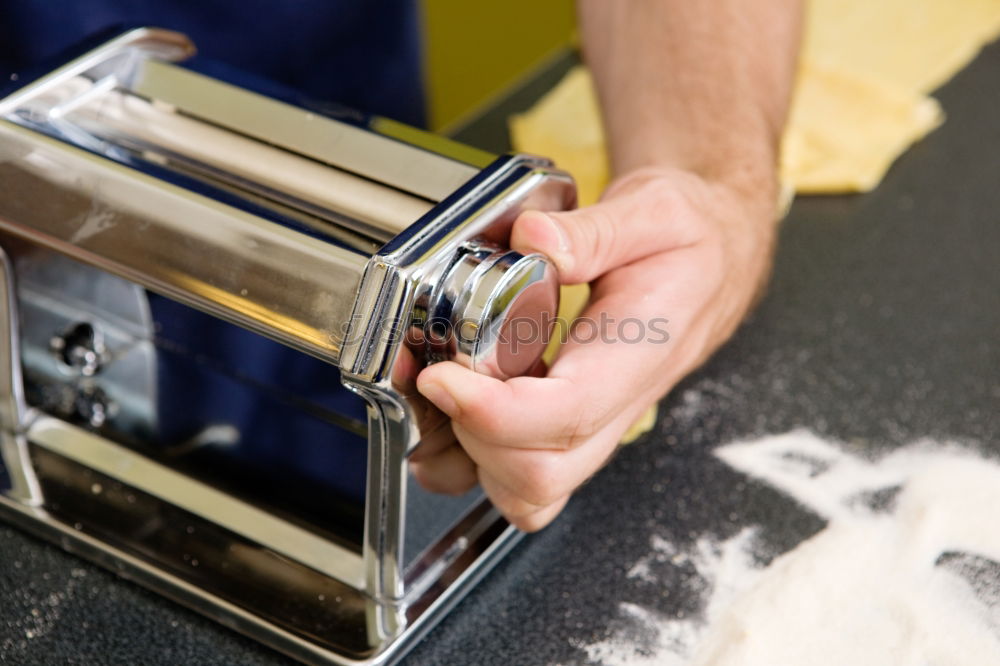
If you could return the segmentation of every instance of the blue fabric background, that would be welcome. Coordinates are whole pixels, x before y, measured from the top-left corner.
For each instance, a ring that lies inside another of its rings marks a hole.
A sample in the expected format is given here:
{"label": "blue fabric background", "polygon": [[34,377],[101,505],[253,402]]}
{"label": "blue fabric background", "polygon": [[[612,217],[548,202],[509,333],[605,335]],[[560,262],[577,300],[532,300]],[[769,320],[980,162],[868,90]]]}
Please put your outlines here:
{"label": "blue fabric background", "polygon": [[318,101],[337,102],[362,111],[390,117],[423,127],[425,116],[422,85],[417,7],[411,0],[0,0],[0,81],[7,81],[11,73],[46,64],[58,65],[65,52],[89,37],[120,28],[150,25],[185,32],[199,47],[199,55],[284,85]]}

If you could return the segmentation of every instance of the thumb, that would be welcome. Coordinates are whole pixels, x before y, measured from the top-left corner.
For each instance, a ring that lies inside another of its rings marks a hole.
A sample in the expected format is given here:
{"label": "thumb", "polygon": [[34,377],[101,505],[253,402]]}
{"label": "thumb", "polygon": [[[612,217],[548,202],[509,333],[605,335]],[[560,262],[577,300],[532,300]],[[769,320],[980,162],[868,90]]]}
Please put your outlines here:
{"label": "thumb", "polygon": [[514,222],[511,237],[511,248],[521,252],[538,252],[549,257],[559,270],[561,282],[567,284],[590,282],[612,269],[656,253],[693,242],[691,231],[683,229],[683,206],[678,204],[676,195],[666,188],[646,189],[605,199],[594,205],[571,211],[546,213],[538,211],[525,211]]}

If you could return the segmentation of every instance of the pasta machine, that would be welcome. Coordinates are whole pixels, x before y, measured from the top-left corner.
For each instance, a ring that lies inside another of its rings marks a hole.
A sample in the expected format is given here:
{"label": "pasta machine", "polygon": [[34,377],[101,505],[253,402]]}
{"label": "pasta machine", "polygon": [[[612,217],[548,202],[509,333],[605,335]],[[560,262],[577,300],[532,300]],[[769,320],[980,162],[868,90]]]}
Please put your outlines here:
{"label": "pasta machine", "polygon": [[300,100],[287,91],[225,82],[203,72],[189,40],[176,32],[144,27],[123,34],[0,98],[0,516],[307,663],[392,663],[420,638],[515,542],[518,536],[478,489],[460,497],[435,495],[416,485],[407,460],[423,443],[450,434],[450,423],[415,391],[415,375],[427,364],[449,358],[501,379],[529,372],[541,355],[546,336],[512,340],[514,322],[552,323],[558,304],[558,279],[547,258],[508,249],[511,222],[524,209],[565,210],[576,202],[573,181],[543,159],[518,155],[495,156],[385,119]]}

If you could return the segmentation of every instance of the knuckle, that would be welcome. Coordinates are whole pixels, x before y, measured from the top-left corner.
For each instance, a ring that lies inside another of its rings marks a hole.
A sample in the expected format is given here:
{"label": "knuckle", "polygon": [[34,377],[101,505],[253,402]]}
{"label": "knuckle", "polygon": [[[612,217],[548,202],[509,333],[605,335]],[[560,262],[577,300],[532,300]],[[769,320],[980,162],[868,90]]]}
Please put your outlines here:
{"label": "knuckle", "polygon": [[551,518],[537,514],[530,515],[507,520],[521,531],[528,532],[536,532],[544,528],[551,522]]}
{"label": "knuckle", "polygon": [[704,241],[715,225],[705,225],[704,215],[700,210],[698,204],[691,200],[691,196],[682,189],[668,186],[659,186],[655,190],[650,209],[657,220],[667,221],[675,236],[675,244],[682,246],[698,244]]}
{"label": "knuckle", "polygon": [[588,257],[609,256],[617,256],[620,252],[621,235],[619,226],[603,208],[596,207],[590,210],[590,216],[587,223],[578,227],[583,239],[583,247]]}
{"label": "knuckle", "polygon": [[495,439],[507,430],[509,425],[509,410],[497,408],[504,398],[498,390],[490,390],[479,395],[476,400],[466,405],[463,410],[459,420],[465,428],[483,436],[488,439]]}
{"label": "knuckle", "polygon": [[606,211],[601,210],[595,219],[593,227],[594,231],[595,246],[594,249],[595,253],[600,252],[607,252],[613,256],[619,254],[621,250],[620,244],[622,240],[622,236],[620,226],[620,221],[615,221]]}
{"label": "knuckle", "polygon": [[497,431],[499,425],[496,411],[489,408],[485,400],[468,407],[463,413],[461,421],[469,429],[481,434],[490,434]]}
{"label": "knuckle", "polygon": [[530,515],[531,511],[524,502],[515,496],[511,495],[491,499],[495,507],[504,517],[509,522],[514,523]]}
{"label": "knuckle", "polygon": [[470,478],[456,479],[455,482],[449,487],[451,488],[445,493],[452,496],[460,496],[464,495],[474,488],[477,484],[475,478],[469,477]]}
{"label": "knuckle", "polygon": [[565,466],[557,451],[541,453],[523,472],[518,493],[523,500],[537,507],[548,505],[556,501],[566,493],[564,474]]}
{"label": "knuckle", "polygon": [[435,493],[444,493],[446,489],[437,476],[431,473],[425,463],[412,463],[411,468],[414,477],[422,488],[430,492]]}
{"label": "knuckle", "polygon": [[655,215],[669,218],[677,215],[683,206],[683,199],[679,192],[673,187],[666,184],[659,184],[652,189],[650,200],[651,210]]}
{"label": "knuckle", "polygon": [[474,471],[461,469],[446,469],[443,465],[432,460],[427,461],[411,462],[410,468],[413,475],[420,486],[429,492],[442,495],[457,496],[463,495],[473,488],[477,483]]}

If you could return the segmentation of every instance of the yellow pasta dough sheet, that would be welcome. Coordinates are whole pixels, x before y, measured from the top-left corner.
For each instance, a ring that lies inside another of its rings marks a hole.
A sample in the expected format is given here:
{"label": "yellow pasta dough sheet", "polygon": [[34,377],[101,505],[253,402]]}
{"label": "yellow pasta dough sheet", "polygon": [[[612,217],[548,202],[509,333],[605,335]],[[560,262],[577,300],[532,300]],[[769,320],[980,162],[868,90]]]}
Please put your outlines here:
{"label": "yellow pasta dough sheet", "polygon": [[941,86],[973,59],[984,45],[996,39],[1000,31],[1000,3],[996,0],[812,0],[807,2],[806,27],[803,54],[807,60],[834,67],[844,72],[862,75],[876,82],[913,93],[929,93]]}
{"label": "yellow pasta dough sheet", "polygon": [[576,66],[551,91],[528,112],[511,117],[509,121],[512,146],[518,151],[542,155],[553,160],[562,168],[571,172],[577,182],[579,206],[585,206],[596,202],[609,180],[609,168],[604,137],[596,95],[589,72],[584,66]]}
{"label": "yellow pasta dough sheet", "polygon": [[788,129],[783,140],[781,159],[781,180],[800,194],[826,194],[870,191],[877,186],[895,159],[917,140],[938,126],[943,120],[943,114],[936,100],[875,82],[833,67],[826,67],[806,60],[801,66],[802,75],[798,83],[795,102],[790,111]]}

